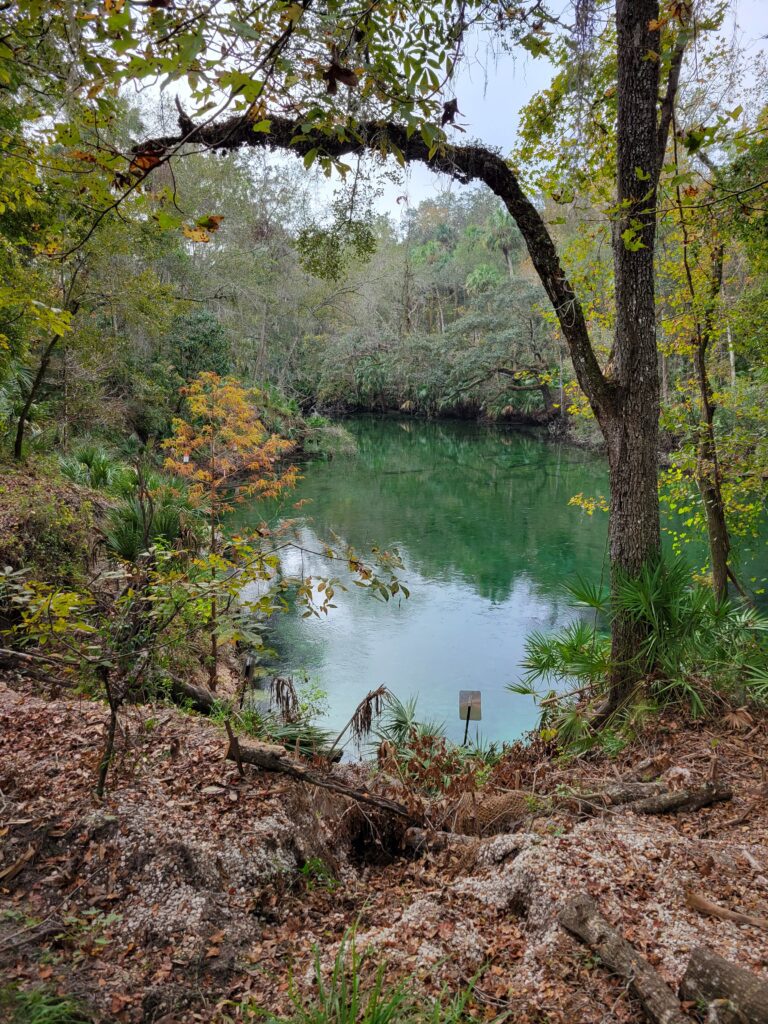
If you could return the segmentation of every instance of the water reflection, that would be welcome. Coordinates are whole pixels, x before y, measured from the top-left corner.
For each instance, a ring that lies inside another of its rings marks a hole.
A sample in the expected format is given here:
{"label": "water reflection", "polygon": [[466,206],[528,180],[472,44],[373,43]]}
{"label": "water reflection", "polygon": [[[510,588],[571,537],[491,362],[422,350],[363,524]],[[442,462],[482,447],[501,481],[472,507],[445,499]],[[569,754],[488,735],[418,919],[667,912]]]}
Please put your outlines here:
{"label": "water reflection", "polygon": [[[462,726],[458,719],[458,690],[479,689],[483,694],[483,719],[478,728],[487,739],[513,739],[534,724],[535,711],[528,699],[508,694],[504,684],[518,677],[524,639],[531,630],[555,628],[575,615],[560,590],[564,579],[577,573],[594,578],[605,555],[606,517],[598,512],[592,518],[567,504],[571,495],[606,493],[606,476],[602,460],[529,435],[470,424],[368,419],[348,424],[358,440],[358,456],[309,465],[291,500],[308,499],[300,532],[303,546],[316,549],[331,531],[363,553],[373,545],[398,548],[407,569],[403,575],[412,598],[384,605],[356,588],[338,596],[338,607],[324,620],[302,619],[298,612],[278,617],[273,640],[284,672],[304,671],[330,695],[329,727],[340,727],[367,690],[385,682],[401,699],[418,694],[421,715],[446,721],[451,737],[461,740]],[[329,567],[311,556],[294,551],[285,556],[286,572],[327,573]]]}

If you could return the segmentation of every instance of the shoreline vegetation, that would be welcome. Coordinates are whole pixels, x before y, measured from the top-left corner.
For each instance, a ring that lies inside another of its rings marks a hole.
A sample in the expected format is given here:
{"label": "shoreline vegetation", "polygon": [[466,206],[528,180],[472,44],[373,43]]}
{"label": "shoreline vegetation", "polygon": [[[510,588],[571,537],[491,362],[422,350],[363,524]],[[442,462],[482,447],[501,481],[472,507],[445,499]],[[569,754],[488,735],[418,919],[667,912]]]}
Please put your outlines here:
{"label": "shoreline vegetation", "polygon": [[[768,512],[768,54],[759,11],[717,0],[271,0],[254,4],[236,0],[9,0],[0,10],[0,1022],[28,1024],[768,1024],[768,623],[758,559]],[[370,657],[361,629],[337,646],[333,672],[358,702],[335,735],[324,728],[322,689],[275,672],[269,638],[279,613],[320,624],[348,599],[389,603],[404,635],[410,585],[395,542],[372,534],[393,519],[431,544],[432,564],[462,569],[456,626],[429,597],[415,629],[433,652],[404,659],[382,631],[375,651],[406,692],[410,667],[421,691],[460,674],[457,655],[523,642],[519,680],[500,693],[503,663],[493,662],[493,719],[502,698],[536,710],[536,726],[522,738],[458,745],[419,705],[380,685],[357,695],[360,659]],[[549,468],[536,441],[457,442],[458,430],[421,431],[399,419],[400,449],[369,431],[365,488],[340,488],[355,442],[338,417],[357,411],[437,420],[454,414],[602,452],[608,484],[596,495],[569,486],[597,461],[552,449]],[[310,531],[297,479],[310,458],[324,459],[326,492],[364,528]],[[517,126],[511,149],[482,139],[470,81],[484,69],[483,103]],[[550,594],[563,586],[576,613],[547,617],[526,574],[535,560]],[[549,83],[508,114],[520,62],[539,61]],[[491,625],[467,644],[472,607]],[[431,195],[409,173],[413,166],[436,175]]]}
{"label": "shoreline vegetation", "polygon": [[[760,619],[735,606],[731,618],[708,605],[683,568],[671,566],[626,598],[646,601],[665,622],[642,692],[614,723],[594,729],[589,718],[604,678],[605,639],[580,625],[558,636],[532,637],[527,648],[528,692],[538,692],[542,725],[526,740],[502,746],[457,747],[384,688],[367,696],[338,739],[314,723],[323,695],[304,692],[240,655],[249,642],[241,624],[227,635],[225,601],[219,600],[220,636],[214,690],[206,646],[212,591],[177,592],[197,559],[206,580],[211,568],[204,533],[188,552],[181,575],[174,555],[169,572],[187,625],[182,634],[144,632],[127,657],[114,646],[135,613],[113,613],[125,590],[125,571],[110,538],[127,471],[89,452],[71,457],[89,472],[89,488],[71,478],[84,471],[68,465],[53,488],[50,465],[11,473],[4,479],[3,514],[22,507],[35,524],[13,520],[20,564],[53,574],[45,591],[30,592],[26,576],[5,570],[3,597],[13,642],[0,653],[0,785],[3,840],[0,855],[0,1001],[10,1020],[33,1021],[36,1004],[70,1022],[305,1020],[306,1013],[336,1020],[339,1000],[405,1000],[408,1020],[435,1015],[489,1020],[507,1012],[524,1024],[545,1019],[635,1021],[648,998],[686,1010],[686,993],[713,964],[697,956],[723,957],[726,971],[764,968],[768,849],[763,825],[768,732]],[[146,556],[135,550],[127,580],[168,612],[161,558],[147,576]],[[354,552],[342,557],[391,594],[397,567],[388,564],[386,582]],[[105,642],[126,665],[106,685],[97,652]],[[173,508],[209,517],[210,501],[199,510],[176,478]],[[339,744],[352,740],[372,752],[362,761],[338,765]],[[140,469],[156,515],[166,482]],[[607,615],[603,597],[592,591],[572,596]],[[220,551],[224,578],[236,562],[222,536]],[[39,516],[60,521],[66,508],[69,526],[56,536]],[[267,687],[268,705],[247,700],[252,685]],[[209,611],[194,629],[183,602]],[[259,541],[273,545],[284,540],[264,523]],[[274,578],[263,556],[256,558],[263,580]],[[249,475],[239,467],[232,487],[245,487]],[[255,563],[252,537],[244,561]],[[255,615],[271,613],[263,597]]]}

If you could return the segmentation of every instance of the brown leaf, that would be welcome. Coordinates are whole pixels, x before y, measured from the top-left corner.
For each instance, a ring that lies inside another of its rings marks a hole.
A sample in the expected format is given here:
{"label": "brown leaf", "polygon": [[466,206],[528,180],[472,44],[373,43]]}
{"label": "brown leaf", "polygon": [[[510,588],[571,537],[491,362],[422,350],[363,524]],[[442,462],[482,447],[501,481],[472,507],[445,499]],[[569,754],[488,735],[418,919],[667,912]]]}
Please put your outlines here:
{"label": "brown leaf", "polygon": [[444,126],[449,123],[453,125],[456,115],[460,113],[458,109],[458,101],[456,97],[443,104],[443,111],[441,119],[441,126]]}
{"label": "brown leaf", "polygon": [[137,153],[131,162],[129,169],[133,174],[141,173],[145,173],[160,164],[161,158],[157,154],[148,152]]}
{"label": "brown leaf", "polygon": [[753,725],[754,719],[745,706],[723,714],[723,722],[731,729],[735,731],[741,731],[746,729]]}
{"label": "brown leaf", "polygon": [[210,215],[197,221],[197,226],[210,231],[214,232],[218,230],[224,218],[223,215]]}
{"label": "brown leaf", "polygon": [[334,95],[337,91],[337,83],[340,82],[350,88],[356,87],[359,83],[359,76],[352,68],[342,66],[334,60],[323,73],[323,77],[327,84],[327,92]]}
{"label": "brown leaf", "polygon": [[111,998],[110,1008],[110,1012],[114,1014],[120,1013],[125,1006],[130,1004],[132,1000],[130,996],[118,993],[114,993]]}

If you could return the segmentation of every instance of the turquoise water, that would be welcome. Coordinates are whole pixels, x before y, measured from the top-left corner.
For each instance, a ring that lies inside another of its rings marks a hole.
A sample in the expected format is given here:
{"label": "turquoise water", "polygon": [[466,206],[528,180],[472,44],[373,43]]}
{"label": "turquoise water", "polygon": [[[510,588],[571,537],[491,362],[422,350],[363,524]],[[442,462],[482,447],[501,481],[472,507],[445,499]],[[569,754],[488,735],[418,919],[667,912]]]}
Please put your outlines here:
{"label": "turquoise water", "polygon": [[[399,574],[412,596],[384,603],[356,587],[339,593],[327,619],[301,618],[301,609],[275,617],[272,644],[281,674],[306,675],[329,694],[328,728],[340,728],[367,691],[383,683],[401,699],[417,696],[419,717],[444,722],[451,737],[461,741],[464,729],[457,713],[460,689],[482,691],[482,721],[471,727],[488,740],[513,740],[535,724],[536,714],[531,699],[508,693],[505,685],[520,678],[524,639],[533,630],[553,630],[576,616],[561,588],[564,581],[577,574],[598,579],[605,558],[607,515],[598,511],[592,517],[567,503],[574,494],[607,494],[607,476],[602,459],[525,433],[467,423],[362,419],[346,423],[358,443],[357,455],[308,464],[290,502],[306,500],[299,513],[287,504],[284,514],[300,518],[299,535],[302,547],[317,551],[327,539],[337,548],[350,543],[364,558],[372,546],[398,549],[406,568]],[[322,559],[294,550],[285,553],[284,571],[306,575],[339,574]],[[248,510],[237,519],[248,521]]]}

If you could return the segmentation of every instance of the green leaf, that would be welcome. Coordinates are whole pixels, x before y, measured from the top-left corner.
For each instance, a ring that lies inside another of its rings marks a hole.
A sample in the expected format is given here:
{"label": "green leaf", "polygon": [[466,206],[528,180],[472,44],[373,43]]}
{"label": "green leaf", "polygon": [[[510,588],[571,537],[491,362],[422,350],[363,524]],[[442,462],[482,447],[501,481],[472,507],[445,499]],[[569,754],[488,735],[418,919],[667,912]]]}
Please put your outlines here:
{"label": "green leaf", "polygon": [[621,237],[624,245],[627,250],[633,252],[638,251],[646,247],[639,236],[637,229],[631,226],[621,233]]}
{"label": "green leaf", "polygon": [[528,34],[521,39],[520,43],[532,56],[537,57],[549,54],[549,41],[545,38],[532,34]]}

